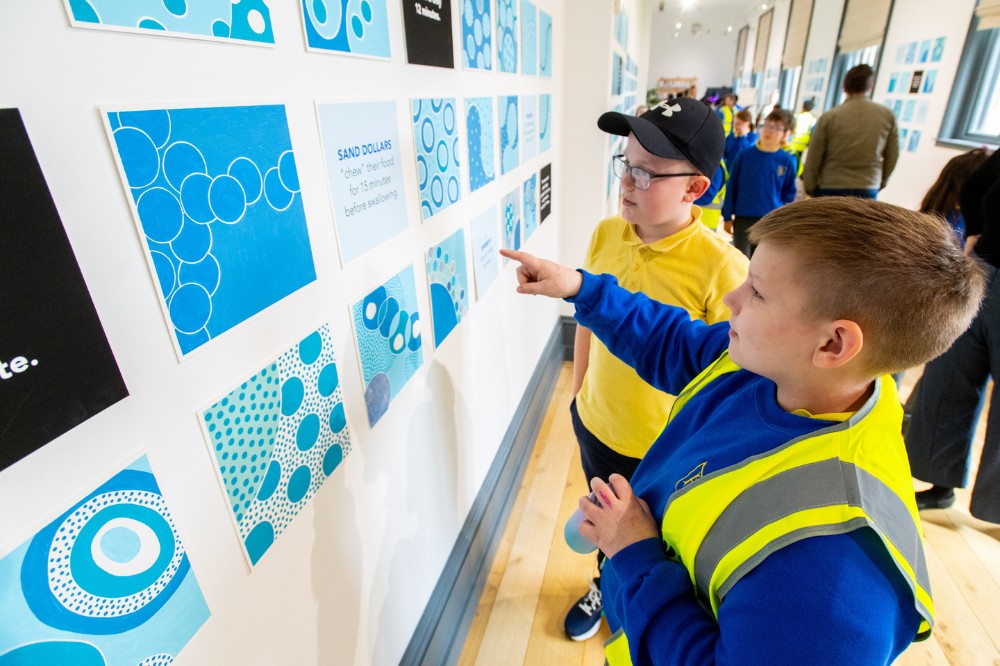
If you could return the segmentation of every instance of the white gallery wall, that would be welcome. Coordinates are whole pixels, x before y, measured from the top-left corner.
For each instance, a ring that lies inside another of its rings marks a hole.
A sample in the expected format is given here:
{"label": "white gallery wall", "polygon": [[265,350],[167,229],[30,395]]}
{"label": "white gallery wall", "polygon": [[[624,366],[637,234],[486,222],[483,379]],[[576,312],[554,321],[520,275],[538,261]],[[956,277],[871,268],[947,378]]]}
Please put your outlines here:
{"label": "white gallery wall", "polygon": [[656,88],[659,77],[697,77],[700,97],[709,87],[731,86],[736,52],[736,41],[739,28],[737,6],[741,10],[745,7],[742,2],[704,8],[696,7],[685,12],[675,0],[660,2],[656,0],[651,3],[650,30],[649,75],[644,79],[647,88]]}
{"label": "white gallery wall", "polygon": [[[564,42],[570,12],[566,0],[536,0],[553,18],[554,77],[476,71],[461,68],[461,2],[453,5],[456,70],[406,64],[400,2],[387,1],[392,59],[385,61],[305,51],[301,2],[269,2],[275,46],[260,46],[72,28],[62,1],[0,2],[0,108],[18,108],[130,395],[0,473],[0,559],[137,457],[147,455],[212,615],[179,655],[177,664],[396,664],[407,645],[559,315],[557,302],[516,295],[513,263],[507,266],[438,349],[432,344],[424,250],[458,230],[546,164],[552,163],[556,180],[551,215],[527,241],[526,250],[550,257],[561,254],[568,159],[565,128],[567,64]],[[220,106],[281,103],[286,110],[317,279],[178,362],[99,109]],[[325,323],[329,323],[354,448],[250,572],[197,414]],[[459,202],[421,223],[413,131],[408,107],[410,98],[455,97],[461,110],[465,97],[552,94],[555,122],[552,150],[539,153],[478,191],[469,193],[464,113],[460,114],[462,193]],[[395,100],[409,227],[368,254],[342,265],[315,107],[322,102]],[[424,364],[396,396],[382,420],[370,428],[349,307],[409,264],[414,266],[418,305],[424,321]],[[610,11],[599,22],[601,41],[612,19]]]}

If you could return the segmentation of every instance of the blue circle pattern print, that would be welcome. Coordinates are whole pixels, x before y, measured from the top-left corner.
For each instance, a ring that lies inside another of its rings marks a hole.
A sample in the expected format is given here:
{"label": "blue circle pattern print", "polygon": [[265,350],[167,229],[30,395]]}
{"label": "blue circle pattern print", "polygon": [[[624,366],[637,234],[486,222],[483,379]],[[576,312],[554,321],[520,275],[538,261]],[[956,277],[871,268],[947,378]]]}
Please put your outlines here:
{"label": "blue circle pattern print", "polygon": [[308,46],[313,49],[385,58],[391,57],[386,0],[301,0],[303,17]]}
{"label": "blue circle pattern print", "polygon": [[523,216],[524,242],[528,240],[538,227],[537,183],[537,175],[533,174],[523,183]]}
{"label": "blue circle pattern print", "polygon": [[238,530],[251,564],[256,564],[337,466],[351,450],[351,439],[344,415],[342,395],[329,326],[325,324],[205,411],[203,419]]}
{"label": "blue circle pattern print", "polygon": [[505,174],[516,168],[519,163],[519,109],[517,96],[501,96],[498,103],[500,116],[500,140],[501,174]]}
{"label": "blue circle pattern print", "polygon": [[99,25],[155,31],[168,35],[181,34],[273,44],[274,39],[269,12],[266,0],[234,0],[230,2],[205,2],[201,0],[162,0],[158,2],[123,2],[119,0],[69,0],[70,10],[75,20]]}
{"label": "blue circle pattern print", "polygon": [[413,122],[421,206],[421,216],[424,221],[457,201],[461,197],[458,128],[455,98],[442,99],[416,99],[412,101],[412,118]]}
{"label": "blue circle pattern print", "polygon": [[352,312],[364,384],[370,426],[374,426],[386,412],[391,401],[403,386],[423,363],[421,326],[419,313],[416,309],[416,292],[412,265],[408,267],[353,305]]}
{"label": "blue circle pattern print", "polygon": [[497,27],[498,49],[498,70],[503,73],[517,73],[518,49],[517,0],[497,0]]}
{"label": "blue circle pattern print", "polygon": [[495,155],[494,144],[495,140],[493,114],[493,99],[489,97],[482,98],[470,98],[465,101],[466,107],[467,143],[469,158],[469,177],[470,191],[475,191],[493,181],[495,177]]}
{"label": "blue circle pattern print", "polygon": [[[101,484],[15,550],[0,559],[0,588],[5,592],[5,618],[0,626],[0,664],[65,664],[102,666],[107,663],[168,663],[210,616],[168,507],[144,456]],[[152,657],[168,661],[149,662]]]}
{"label": "blue circle pattern print", "polygon": [[[259,106],[110,112],[108,118],[117,152],[173,332],[179,353],[186,354],[315,279],[315,274],[284,106]],[[247,136],[267,136],[266,140],[248,141]],[[278,263],[283,271],[269,270]],[[242,0],[238,7],[254,3]]]}
{"label": "blue circle pattern print", "polygon": [[438,245],[433,246],[426,252],[426,265],[430,292],[435,346],[439,346],[467,313],[469,308],[468,289],[468,278],[464,228],[460,229]]}
{"label": "blue circle pattern print", "polygon": [[492,31],[491,0],[462,0],[462,39],[465,68],[469,69],[492,70]]}

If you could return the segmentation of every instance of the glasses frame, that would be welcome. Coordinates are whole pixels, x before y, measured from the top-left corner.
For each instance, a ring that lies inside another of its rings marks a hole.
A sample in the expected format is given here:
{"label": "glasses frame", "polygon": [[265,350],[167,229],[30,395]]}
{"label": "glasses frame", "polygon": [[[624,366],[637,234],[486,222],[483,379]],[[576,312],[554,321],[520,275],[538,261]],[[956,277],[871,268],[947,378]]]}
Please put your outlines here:
{"label": "glasses frame", "polygon": [[[612,156],[613,170],[616,177],[623,180],[627,174],[630,178],[635,188],[641,190],[648,190],[654,179],[694,176],[700,176],[703,174],[696,172],[689,172],[665,174],[656,174],[639,167],[632,166],[625,157],[623,153]],[[646,175],[642,181],[644,185],[640,185],[640,179],[636,177],[636,172]]]}

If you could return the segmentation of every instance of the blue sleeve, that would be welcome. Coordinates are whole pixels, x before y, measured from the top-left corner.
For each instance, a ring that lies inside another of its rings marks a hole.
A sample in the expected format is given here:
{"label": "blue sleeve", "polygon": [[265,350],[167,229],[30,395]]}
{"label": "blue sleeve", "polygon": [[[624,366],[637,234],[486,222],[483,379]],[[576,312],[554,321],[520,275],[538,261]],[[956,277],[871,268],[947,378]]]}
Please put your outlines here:
{"label": "blue sleeve", "polygon": [[736,156],[732,165],[723,204],[722,212],[723,220],[731,220],[734,213],[735,203],[739,182],[739,177],[742,166],[743,158],[742,160],[743,152],[741,151]]}
{"label": "blue sleeve", "polygon": [[633,664],[644,664],[885,664],[891,663],[914,639],[921,620],[914,607],[912,594],[875,534],[866,528],[846,534],[808,538],[784,547],[767,558],[733,586],[719,608],[718,622],[696,601],[686,569],[667,558],[658,539],[648,539],[625,548],[607,561],[602,574],[602,595],[610,617],[618,619],[627,636]]}
{"label": "blue sleeve", "polygon": [[596,276],[580,269],[583,279],[580,291],[570,301],[576,305],[576,320],[595,334],[612,354],[634,369],[644,381],[661,390],[676,395],[699,373],[719,357],[729,346],[729,321],[711,325],[699,320],[693,320],[684,308],[664,304],[651,299],[643,293],[633,293],[619,286],[614,275]]}
{"label": "blue sleeve", "polygon": [[795,199],[796,193],[796,189],[797,167],[798,165],[796,157],[788,153],[789,161],[789,167],[784,175],[782,183],[781,199],[784,204],[792,203]]}

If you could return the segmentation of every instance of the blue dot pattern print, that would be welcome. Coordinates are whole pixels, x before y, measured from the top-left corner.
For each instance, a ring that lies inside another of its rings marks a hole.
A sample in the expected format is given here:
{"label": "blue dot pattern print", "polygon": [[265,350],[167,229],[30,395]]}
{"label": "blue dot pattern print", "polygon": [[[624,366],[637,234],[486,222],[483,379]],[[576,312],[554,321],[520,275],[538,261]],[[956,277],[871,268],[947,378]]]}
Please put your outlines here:
{"label": "blue dot pattern print", "polygon": [[110,112],[107,118],[122,172],[178,350],[183,356],[316,279],[295,160],[283,105]]}
{"label": "blue dot pattern print", "polygon": [[429,287],[435,347],[439,346],[469,311],[469,287],[464,227],[460,229],[439,244],[432,246],[425,254],[426,265]]}
{"label": "blue dot pattern print", "polygon": [[202,417],[226,497],[249,563],[255,565],[352,449],[351,434],[347,426],[338,371],[329,325],[323,325],[203,412]]}
{"label": "blue dot pattern print", "polygon": [[476,191],[494,180],[495,176],[495,140],[493,109],[493,99],[489,97],[465,99],[467,136],[467,144],[469,159],[469,179],[470,191]]}
{"label": "blue dot pattern print", "polygon": [[308,47],[312,49],[383,58],[391,57],[386,0],[301,0],[303,18]]}
{"label": "blue dot pattern print", "polygon": [[519,154],[520,150],[519,139],[519,109],[518,96],[499,96],[498,101],[498,107],[500,115],[500,140],[501,174],[505,174],[516,168],[519,164]]}
{"label": "blue dot pattern print", "polygon": [[459,200],[461,196],[458,123],[456,102],[454,98],[442,99],[414,99],[411,104],[420,194],[421,218],[426,220]]}
{"label": "blue dot pattern print", "polygon": [[274,44],[274,38],[268,6],[265,0],[164,0],[157,2],[124,2],[120,0],[68,0],[68,7],[72,19],[90,27],[135,30],[168,36],[183,36],[216,39],[228,39],[263,44]]}
{"label": "blue dot pattern print", "polygon": [[550,15],[543,10],[539,10],[538,23],[538,55],[539,75],[546,78],[551,78],[552,74],[552,20]]}
{"label": "blue dot pattern print", "polygon": [[525,243],[537,229],[539,223],[538,216],[537,191],[537,174],[533,174],[523,183],[523,217],[524,239]]}
{"label": "blue dot pattern print", "polygon": [[522,74],[534,76],[537,70],[538,48],[537,19],[537,11],[535,5],[529,0],[521,0],[522,49]]}
{"label": "blue dot pattern print", "polygon": [[352,312],[370,425],[374,426],[386,413],[390,403],[423,363],[422,340],[422,326],[417,304],[412,264],[382,285],[377,287],[353,305]]}
{"label": "blue dot pattern print", "polygon": [[0,588],[5,592],[4,619],[0,626],[0,664],[169,664],[210,616],[175,523],[146,458],[141,457],[81,499],[18,548],[0,560]]}
{"label": "blue dot pattern print", "polygon": [[497,0],[497,30],[498,70],[503,73],[517,73],[518,69],[518,15],[517,6],[518,0]]}
{"label": "blue dot pattern print", "polygon": [[462,34],[463,62],[466,69],[492,70],[492,36],[493,32],[491,12],[491,0],[462,0]]}

